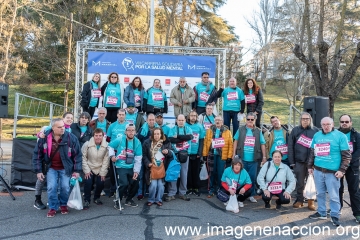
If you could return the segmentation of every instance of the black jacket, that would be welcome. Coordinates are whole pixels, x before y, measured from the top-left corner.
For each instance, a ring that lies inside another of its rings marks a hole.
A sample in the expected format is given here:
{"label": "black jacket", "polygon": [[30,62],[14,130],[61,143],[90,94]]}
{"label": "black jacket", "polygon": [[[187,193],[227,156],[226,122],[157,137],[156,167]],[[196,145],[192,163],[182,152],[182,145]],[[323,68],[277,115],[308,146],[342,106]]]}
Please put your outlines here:
{"label": "black jacket", "polygon": [[254,96],[256,96],[256,102],[254,103],[250,103],[246,104],[247,106],[247,113],[251,112],[255,112],[259,113],[263,111],[262,109],[264,104],[263,95],[261,89],[259,89],[258,94]]}
{"label": "black jacket", "polygon": [[[151,145],[151,139],[147,139],[142,146],[143,155],[142,158],[142,162],[144,166],[145,172],[145,179],[147,184],[149,185],[150,183],[150,174],[151,168],[148,167],[149,164],[152,163],[151,158],[151,149],[150,151]],[[166,137],[166,139],[163,143],[161,150],[165,149],[169,150],[165,157],[164,164],[166,170],[170,162],[173,158],[172,150],[172,146],[169,140]]]}
{"label": "black jacket", "polygon": [[78,123],[72,123],[70,127],[71,129],[71,133],[74,134],[79,141],[80,145],[80,149],[82,147],[85,142],[90,140],[90,139],[93,135],[93,131],[87,124],[87,129],[85,133],[84,133],[82,137],[81,134],[80,124]]}
{"label": "black jacket", "polygon": [[350,162],[350,166],[355,170],[356,168],[358,171],[359,167],[360,151],[360,133],[358,132],[353,128],[352,127],[350,134],[350,142],[354,143],[353,144],[353,147],[352,158]]}
{"label": "black jacket", "polygon": [[84,108],[88,108],[90,103],[91,99],[92,81],[90,81],[85,84],[84,84],[82,93],[81,94],[81,106]]}
{"label": "black jacket", "polygon": [[319,131],[320,130],[315,127],[311,128],[311,127],[304,128],[301,126],[296,126],[296,127],[292,129],[291,133],[288,140],[288,160],[290,165],[299,162],[305,163],[306,162],[310,153],[310,148],[307,148],[299,144],[296,144],[301,135],[303,135],[307,137],[312,139],[315,134],[315,133]]}

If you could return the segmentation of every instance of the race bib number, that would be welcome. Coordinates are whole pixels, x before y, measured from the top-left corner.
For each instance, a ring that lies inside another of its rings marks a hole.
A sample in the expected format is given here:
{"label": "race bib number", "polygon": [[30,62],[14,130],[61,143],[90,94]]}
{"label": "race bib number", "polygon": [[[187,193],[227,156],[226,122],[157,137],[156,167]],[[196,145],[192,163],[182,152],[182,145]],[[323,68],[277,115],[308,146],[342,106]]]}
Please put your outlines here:
{"label": "race bib number", "polygon": [[303,135],[301,135],[297,142],[299,144],[307,148],[310,148],[311,147],[312,139],[307,137]]}
{"label": "race bib number", "polygon": [[163,100],[163,96],[162,93],[152,93],[153,100],[156,101],[162,101]]}
{"label": "race bib number", "polygon": [[351,153],[353,153],[353,142],[348,142],[349,148]]}
{"label": "race bib number", "polygon": [[205,92],[201,92],[200,95],[200,100],[205,101],[203,102],[207,102],[209,98],[210,95]]}
{"label": "race bib number", "polygon": [[194,132],[193,133],[193,139],[190,141],[193,143],[198,143],[199,138],[199,134]]}
{"label": "race bib number", "polygon": [[116,105],[118,101],[118,98],[116,97],[108,96],[107,99],[106,104],[111,105]]}
{"label": "race bib number", "polygon": [[117,159],[122,160],[126,160],[126,151],[128,154],[133,154],[133,150],[127,149],[129,150],[125,151],[125,149],[121,151],[121,152],[117,157]]}
{"label": "race bib number", "polygon": [[268,190],[273,194],[278,194],[282,192],[282,183],[280,182],[273,182],[268,186]]}
{"label": "race bib number", "polygon": [[287,144],[283,144],[283,145],[276,146],[275,149],[280,151],[283,155],[287,155],[288,153],[288,145]]}
{"label": "race bib number", "polygon": [[212,148],[221,148],[225,146],[225,142],[224,138],[220,137],[222,138],[216,138],[212,140]]}
{"label": "race bib number", "polygon": [[255,146],[255,137],[251,136],[246,136],[244,144],[244,146],[253,147]]}
{"label": "race bib number", "polygon": [[210,123],[204,122],[204,126],[205,130],[209,129],[211,127],[212,123]]}
{"label": "race bib number", "polygon": [[230,100],[237,100],[238,98],[238,92],[229,92],[227,95],[227,99]]}
{"label": "race bib number", "polygon": [[176,149],[177,151],[184,150],[188,149],[190,145],[189,144],[186,140],[185,142],[179,143],[176,144]]}
{"label": "race bib number", "polygon": [[315,144],[314,153],[315,151],[315,156],[329,156],[330,154],[330,143],[323,143],[319,144]]}
{"label": "race bib number", "polygon": [[245,103],[255,103],[256,101],[256,96],[253,94],[249,94],[251,95],[246,95],[245,98]]}
{"label": "race bib number", "polygon": [[100,98],[101,96],[101,90],[99,89],[93,89],[91,92],[93,98]]}

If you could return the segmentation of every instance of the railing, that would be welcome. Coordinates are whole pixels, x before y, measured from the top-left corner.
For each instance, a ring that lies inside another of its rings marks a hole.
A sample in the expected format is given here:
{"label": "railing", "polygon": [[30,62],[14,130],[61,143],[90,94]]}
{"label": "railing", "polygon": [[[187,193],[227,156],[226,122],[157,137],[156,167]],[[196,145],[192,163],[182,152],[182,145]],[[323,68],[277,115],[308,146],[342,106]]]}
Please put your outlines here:
{"label": "railing", "polygon": [[297,125],[296,122],[300,118],[296,118],[296,113],[298,113],[300,117],[301,111],[294,106],[292,105],[290,105],[289,110],[289,116],[288,123],[289,127],[293,128]]}
{"label": "railing", "polygon": [[[64,106],[54,103],[33,97],[19,93],[15,93],[14,119],[13,134],[13,138],[17,137],[16,136],[16,132],[18,117],[45,119],[51,121],[55,117],[62,117],[65,110]],[[73,108],[68,107],[68,111],[73,112]]]}

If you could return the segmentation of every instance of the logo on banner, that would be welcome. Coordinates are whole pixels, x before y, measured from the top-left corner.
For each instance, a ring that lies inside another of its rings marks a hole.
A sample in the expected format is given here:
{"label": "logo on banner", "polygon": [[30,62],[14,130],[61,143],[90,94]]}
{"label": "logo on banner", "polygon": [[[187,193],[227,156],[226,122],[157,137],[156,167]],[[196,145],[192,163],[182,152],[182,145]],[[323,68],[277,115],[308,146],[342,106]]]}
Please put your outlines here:
{"label": "logo on banner", "polygon": [[165,85],[168,86],[170,85],[171,80],[169,79],[165,79]]}
{"label": "logo on banner", "polygon": [[92,65],[95,66],[100,66],[101,65],[101,61],[95,62],[96,61],[92,61]]}
{"label": "logo on banner", "polygon": [[189,65],[188,64],[188,69],[194,69],[195,70],[196,69],[196,65],[191,66]]}
{"label": "logo on banner", "polygon": [[133,60],[129,57],[127,57],[123,59],[122,64],[126,71],[131,69],[134,70],[134,64]]}
{"label": "logo on banner", "polygon": [[124,83],[127,84],[131,81],[130,80],[129,77],[124,77]]}

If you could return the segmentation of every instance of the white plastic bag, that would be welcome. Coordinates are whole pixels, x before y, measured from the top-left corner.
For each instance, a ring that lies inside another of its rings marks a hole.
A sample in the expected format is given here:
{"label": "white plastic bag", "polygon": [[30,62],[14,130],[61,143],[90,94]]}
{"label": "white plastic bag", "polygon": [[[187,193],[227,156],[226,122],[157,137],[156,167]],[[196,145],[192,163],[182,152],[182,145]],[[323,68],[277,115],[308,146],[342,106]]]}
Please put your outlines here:
{"label": "white plastic bag", "polygon": [[208,174],[207,169],[205,164],[204,163],[201,169],[200,174],[199,176],[200,180],[207,180],[208,178]]}
{"label": "white plastic bag", "polygon": [[232,195],[231,195],[227,205],[226,208],[227,211],[231,211],[235,213],[238,213],[239,212],[239,208],[237,199],[236,194]]}
{"label": "white plastic bag", "polygon": [[309,174],[306,184],[304,189],[303,196],[308,199],[312,199],[315,200],[316,198],[316,190],[313,175],[311,174]]}
{"label": "white plastic bag", "polygon": [[79,182],[77,179],[75,185],[73,188],[70,194],[67,204],[68,207],[73,208],[77,210],[82,210],[83,208],[82,199],[80,189]]}

